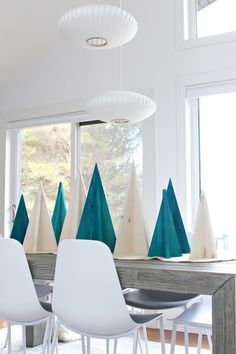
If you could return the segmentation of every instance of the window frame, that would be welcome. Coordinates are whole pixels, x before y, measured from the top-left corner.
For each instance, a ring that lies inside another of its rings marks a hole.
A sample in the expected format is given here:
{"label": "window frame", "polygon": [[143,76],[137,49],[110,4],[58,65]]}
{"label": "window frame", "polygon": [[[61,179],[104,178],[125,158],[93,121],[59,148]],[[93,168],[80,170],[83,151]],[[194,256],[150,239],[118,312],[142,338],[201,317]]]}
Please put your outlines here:
{"label": "window frame", "polygon": [[182,50],[190,48],[201,47],[206,46],[228,42],[236,41],[236,30],[231,32],[222,33],[204,37],[197,37],[197,19],[196,4],[196,0],[187,0],[188,4],[187,9],[185,4],[186,0],[176,0],[175,5],[176,3],[176,50]]}
{"label": "window frame", "polygon": [[[203,96],[225,93],[236,92],[236,69],[222,72],[194,75],[181,77],[176,80],[177,117],[177,179],[181,201],[183,216],[186,221],[187,231],[193,231],[194,221],[196,217],[199,200],[200,184],[200,157],[199,124],[198,97]],[[189,129],[190,137],[190,145],[188,145],[187,136],[187,129]],[[190,173],[188,170],[189,162],[190,158],[191,168]]]}
{"label": "window frame", "polygon": [[[76,175],[80,160],[80,125],[87,124],[93,124],[97,122],[85,113],[76,112],[71,114],[63,114],[32,119],[19,120],[6,123],[6,144],[5,177],[5,188],[6,190],[5,203],[4,234],[8,237],[12,224],[13,215],[12,210],[12,206],[17,205],[20,197],[21,151],[20,143],[21,145],[20,133],[21,129],[39,126],[56,124],[71,123],[71,178],[72,182],[71,187],[72,188]],[[156,147],[155,142],[156,120],[155,115],[145,120],[143,126],[143,200],[149,226],[151,231],[155,224],[157,212],[156,179]]]}

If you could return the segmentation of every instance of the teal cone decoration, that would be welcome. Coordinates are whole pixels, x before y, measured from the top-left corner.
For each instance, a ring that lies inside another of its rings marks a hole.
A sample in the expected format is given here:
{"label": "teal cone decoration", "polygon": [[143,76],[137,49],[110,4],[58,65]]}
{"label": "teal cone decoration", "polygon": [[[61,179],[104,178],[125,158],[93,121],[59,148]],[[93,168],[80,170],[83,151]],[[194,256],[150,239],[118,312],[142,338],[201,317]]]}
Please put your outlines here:
{"label": "teal cone decoration", "polygon": [[28,226],[29,220],[25,203],[23,194],[21,196],[16,214],[14,222],[10,236],[10,238],[12,238],[18,241],[22,244],[23,244],[26,232]]}
{"label": "teal cone decoration", "polygon": [[190,253],[190,248],[186,232],[184,226],[179,208],[174,190],[171,179],[170,178],[168,185],[167,192],[167,196],[174,224],[179,241],[180,246],[182,251],[182,253]]}
{"label": "teal cone decoration", "polygon": [[66,214],[66,205],[64,195],[63,187],[61,181],[59,184],[57,196],[55,205],[52,217],[52,224],[55,236],[58,245],[60,237],[65,218]]}
{"label": "teal cone decoration", "polygon": [[97,164],[96,163],[93,173],[87,196],[80,223],[76,238],[79,239],[93,240],[97,240],[103,242],[110,248],[111,252],[113,252],[115,246],[116,238],[110,214],[108,207],[99,172]]}
{"label": "teal cone decoration", "polygon": [[168,201],[167,195],[167,191],[163,189],[163,197],[153,236],[148,255],[149,257],[153,257],[157,256],[166,258],[183,256],[182,255],[181,249],[178,238],[173,221]]}

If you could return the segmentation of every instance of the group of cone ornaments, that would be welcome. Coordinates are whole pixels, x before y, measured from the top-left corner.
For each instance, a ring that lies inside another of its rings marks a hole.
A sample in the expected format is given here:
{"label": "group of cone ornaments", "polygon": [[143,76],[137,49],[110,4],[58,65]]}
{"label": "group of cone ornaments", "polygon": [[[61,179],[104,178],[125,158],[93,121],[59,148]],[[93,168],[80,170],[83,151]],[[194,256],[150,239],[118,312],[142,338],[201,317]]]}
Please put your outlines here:
{"label": "group of cone ornaments", "polygon": [[[180,256],[184,253],[189,253],[190,250],[187,239],[179,239],[177,245],[175,239],[173,239],[173,233],[179,237],[179,226],[183,228],[185,235],[186,235],[177,203],[174,207],[177,211],[179,219],[176,224],[170,213],[166,212],[168,205],[166,191],[163,191],[163,198],[150,248],[150,237],[143,208],[142,200],[139,189],[135,165],[132,164],[125,206],[119,227],[114,252],[114,257],[120,258],[125,257],[144,257],[158,255],[151,252],[157,247],[171,247],[172,242],[175,253],[177,248],[177,253],[167,255],[167,257],[176,256]],[[36,198],[24,239],[24,248],[27,253],[57,253],[57,243],[47,207],[45,194],[42,185],[40,185]],[[216,258],[216,251],[206,198],[204,194],[202,194],[199,202],[199,206],[193,235],[191,245],[190,259]],[[84,207],[87,195],[82,175],[79,169],[77,175],[72,191],[71,197],[66,215],[61,232],[60,240],[76,238]],[[164,235],[160,236],[158,228],[162,228]],[[170,180],[169,185],[173,188]]]}

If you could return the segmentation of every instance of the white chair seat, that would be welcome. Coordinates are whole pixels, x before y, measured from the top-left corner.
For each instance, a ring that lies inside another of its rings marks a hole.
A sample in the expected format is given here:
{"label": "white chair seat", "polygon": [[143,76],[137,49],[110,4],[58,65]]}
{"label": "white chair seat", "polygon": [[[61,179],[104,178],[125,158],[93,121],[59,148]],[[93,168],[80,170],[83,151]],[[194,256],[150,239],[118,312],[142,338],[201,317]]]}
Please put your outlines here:
{"label": "white chair seat", "polygon": [[204,302],[200,302],[192,305],[191,307],[175,318],[175,322],[186,324],[186,325],[191,326],[207,327],[211,328],[212,326],[212,309],[209,303]]}
{"label": "white chair seat", "polygon": [[127,305],[133,307],[141,309],[156,310],[160,310],[173,308],[177,307],[184,306],[190,301],[197,299],[200,295],[192,294],[184,294],[172,292],[151,290],[138,289],[130,291],[124,294],[125,300]]}
{"label": "white chair seat", "polygon": [[202,335],[205,334],[207,335],[209,347],[212,352],[212,337],[211,339],[212,331],[212,310],[211,301],[202,298],[201,302],[193,304],[181,314],[174,319],[173,320],[173,324],[171,345],[171,349],[170,354],[174,354],[175,350],[176,334],[178,324],[184,326],[185,350],[185,354],[189,354],[188,329],[188,327],[193,327],[197,329],[198,333],[198,345],[197,354],[201,354],[202,342]]}
{"label": "white chair seat", "polygon": [[32,308],[30,309],[30,313],[26,313],[24,309],[18,309],[17,313],[15,312],[13,307],[12,311],[8,310],[7,309],[5,313],[3,312],[5,311],[1,310],[1,318],[7,322],[17,324],[24,323],[25,325],[29,325],[34,322],[37,317],[37,321],[40,321],[49,317],[49,313],[45,310],[39,305],[38,309]]}
{"label": "white chair seat", "polygon": [[35,284],[35,289],[39,300],[40,299],[44,298],[52,294],[53,288],[53,287],[49,285],[39,284]]}
{"label": "white chair seat", "polygon": [[[153,320],[157,319],[157,314],[130,314],[130,316],[135,323],[141,326],[148,324],[148,323],[153,321]],[[162,314],[158,314],[158,316],[162,316]]]}

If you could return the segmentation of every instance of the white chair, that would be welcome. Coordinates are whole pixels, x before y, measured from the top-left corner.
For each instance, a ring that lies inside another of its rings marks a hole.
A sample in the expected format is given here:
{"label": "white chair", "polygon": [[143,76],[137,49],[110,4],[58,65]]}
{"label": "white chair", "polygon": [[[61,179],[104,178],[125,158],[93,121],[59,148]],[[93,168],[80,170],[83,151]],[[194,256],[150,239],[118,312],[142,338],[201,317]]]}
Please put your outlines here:
{"label": "white chair", "polygon": [[[53,296],[52,301],[52,309],[57,318],[51,351],[53,354],[57,338],[57,334],[60,323],[61,324],[82,335],[82,345],[83,353],[90,354],[90,337],[103,338],[107,340],[106,352],[109,353],[109,339],[115,339],[115,350],[117,343],[117,339],[132,334],[134,338],[133,349],[133,354],[136,354],[138,342],[138,329],[146,323],[162,316],[157,314],[143,315],[129,315],[124,299],[111,252],[106,245],[98,241],[74,240],[64,240],[59,245],[56,266]],[[88,338],[86,348],[83,336]]]}
{"label": "white chair", "polygon": [[[162,311],[167,309],[178,308],[176,307],[186,309],[190,303],[195,301],[199,301],[200,296],[195,294],[183,294],[172,292],[153,290],[136,289],[124,293],[124,297],[127,305],[131,307],[133,310],[138,309],[145,313],[145,310]],[[160,323],[160,335],[162,347],[165,340],[164,326],[163,319]],[[143,333],[145,342],[146,354],[148,354],[147,335],[147,331],[146,326],[143,326]],[[163,346],[162,353],[165,354],[165,349]]]}
{"label": "white chair", "polygon": [[46,329],[42,349],[42,353],[46,352],[47,346],[49,351],[50,338],[52,329],[52,315],[42,308],[39,302],[28,265],[22,245],[17,241],[13,239],[1,240],[0,241],[0,282],[1,286],[0,307],[0,318],[1,318],[8,323],[8,353],[11,354],[11,325],[15,324],[22,325],[23,343],[23,353],[26,354],[26,345],[25,326],[32,325],[46,321]]}
{"label": "white chair", "polygon": [[198,331],[198,345],[197,354],[201,354],[202,342],[202,335],[205,334],[207,335],[209,347],[212,352],[212,310],[211,301],[204,299],[203,298],[201,302],[195,303],[174,319],[173,324],[171,346],[170,354],[174,354],[175,350],[176,335],[177,325],[184,325],[185,350],[185,354],[189,354],[188,329],[188,327],[195,327]]}
{"label": "white chair", "polygon": [[[34,284],[38,299],[40,300],[46,297],[51,296],[52,294],[53,287],[49,285]],[[9,331],[7,331],[6,339],[5,341],[4,348],[6,348],[7,347]],[[43,305],[40,301],[41,306],[47,310]],[[9,323],[8,325],[8,330],[11,325]]]}

